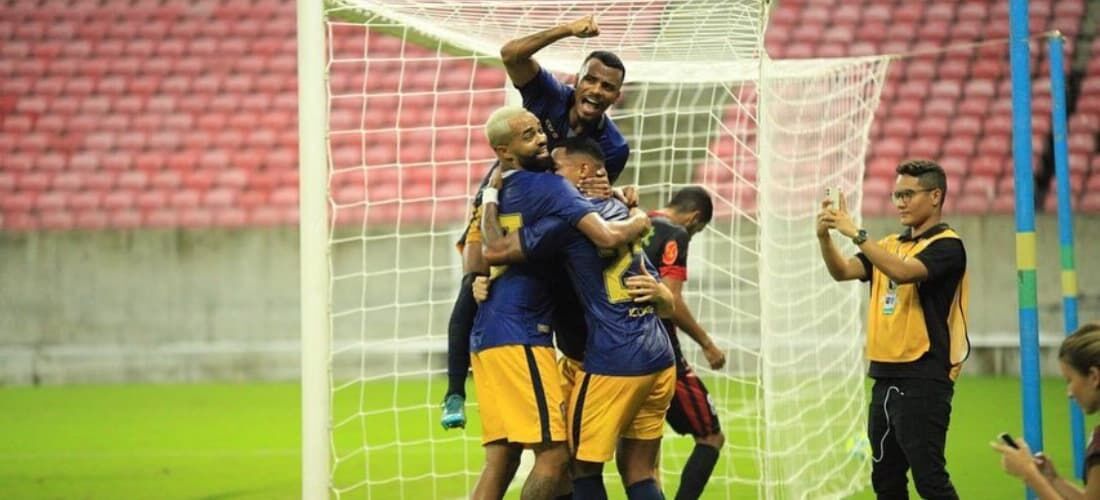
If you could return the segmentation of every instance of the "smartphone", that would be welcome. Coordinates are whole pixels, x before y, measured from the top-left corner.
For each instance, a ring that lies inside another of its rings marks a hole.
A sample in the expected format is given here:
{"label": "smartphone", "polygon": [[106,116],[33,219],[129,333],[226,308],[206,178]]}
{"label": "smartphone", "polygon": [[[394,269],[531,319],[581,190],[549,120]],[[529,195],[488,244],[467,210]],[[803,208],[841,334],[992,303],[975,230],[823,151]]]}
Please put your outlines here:
{"label": "smartphone", "polygon": [[1012,448],[1017,449],[1019,448],[1011,436],[1006,432],[1002,432],[1004,433],[999,434],[999,437],[1004,443]]}
{"label": "smartphone", "polygon": [[835,209],[840,209],[840,202],[841,192],[838,187],[826,187],[825,191],[826,197],[830,202],[830,208]]}

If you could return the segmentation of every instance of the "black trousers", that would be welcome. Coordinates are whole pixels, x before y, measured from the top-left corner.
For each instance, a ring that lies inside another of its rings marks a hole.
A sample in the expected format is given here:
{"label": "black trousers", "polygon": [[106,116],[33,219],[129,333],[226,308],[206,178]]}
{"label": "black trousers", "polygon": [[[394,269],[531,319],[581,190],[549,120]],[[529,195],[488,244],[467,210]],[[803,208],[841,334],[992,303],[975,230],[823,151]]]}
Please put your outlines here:
{"label": "black trousers", "polygon": [[957,499],[958,497],[947,472],[944,452],[954,390],[952,382],[917,378],[883,378],[875,380],[869,411],[868,436],[873,453],[872,484],[878,499],[883,500],[909,499],[906,472],[911,470],[918,493],[924,499]]}

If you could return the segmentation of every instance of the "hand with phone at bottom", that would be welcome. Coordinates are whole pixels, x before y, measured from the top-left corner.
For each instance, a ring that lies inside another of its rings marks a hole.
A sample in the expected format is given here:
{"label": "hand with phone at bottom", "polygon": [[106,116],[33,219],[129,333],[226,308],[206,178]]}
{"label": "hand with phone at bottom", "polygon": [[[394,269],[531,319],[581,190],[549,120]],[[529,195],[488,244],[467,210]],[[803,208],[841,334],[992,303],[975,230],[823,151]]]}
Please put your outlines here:
{"label": "hand with phone at bottom", "polygon": [[1014,476],[1027,480],[1036,478],[1046,480],[1046,475],[1041,472],[1035,456],[1033,456],[1027,443],[1022,439],[1014,439],[1007,433],[1001,433],[998,440],[990,443],[991,447],[1002,455],[1002,466],[1006,472]]}

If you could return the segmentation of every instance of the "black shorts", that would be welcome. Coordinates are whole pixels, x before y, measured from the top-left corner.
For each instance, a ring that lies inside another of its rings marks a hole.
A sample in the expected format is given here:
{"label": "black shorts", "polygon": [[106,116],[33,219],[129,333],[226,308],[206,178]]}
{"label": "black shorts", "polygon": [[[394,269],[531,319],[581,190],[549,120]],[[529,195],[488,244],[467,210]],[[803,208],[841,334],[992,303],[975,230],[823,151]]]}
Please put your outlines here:
{"label": "black shorts", "polygon": [[689,434],[696,437],[703,437],[720,432],[719,421],[708,391],[704,384],[686,362],[682,361],[678,365],[675,392],[666,416],[667,421],[675,432],[682,435]]}

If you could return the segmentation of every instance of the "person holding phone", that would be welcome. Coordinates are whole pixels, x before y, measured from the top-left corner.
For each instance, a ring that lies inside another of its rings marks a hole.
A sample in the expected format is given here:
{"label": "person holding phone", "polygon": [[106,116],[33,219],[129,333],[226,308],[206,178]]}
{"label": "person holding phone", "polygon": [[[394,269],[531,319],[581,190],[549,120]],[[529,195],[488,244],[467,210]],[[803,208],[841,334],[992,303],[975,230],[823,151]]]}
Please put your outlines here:
{"label": "person holding phone", "polygon": [[[1061,477],[1051,460],[1043,453],[1033,454],[1024,439],[1013,439],[1002,433],[1002,442],[992,442],[990,446],[1002,456],[1002,466],[1006,472],[1023,480],[1043,500],[1068,499],[1100,499],[1100,426],[1094,429],[1086,451],[1084,467],[1085,473],[1085,488],[1081,487]],[[1091,323],[1081,327],[1063,341],[1059,351],[1059,364],[1067,385],[1068,396],[1076,400],[1086,414],[1095,414],[1100,408],[1100,323]]]}
{"label": "person holding phone", "polygon": [[[961,236],[940,219],[948,188],[945,173],[937,163],[927,160],[909,160],[899,163],[892,199],[906,230],[874,241],[849,215],[844,196],[836,200],[824,199],[817,220],[817,235],[822,256],[830,275],[837,281],[858,280],[870,283],[871,296],[868,310],[867,355],[870,360],[869,375],[874,381],[868,419],[868,439],[873,451],[872,484],[878,499],[908,499],[907,471],[911,471],[918,493],[926,499],[958,499],[946,468],[945,449],[955,381],[969,350],[965,323],[968,293],[965,251]],[[850,239],[860,252],[846,259],[832,240],[830,229]]]}

